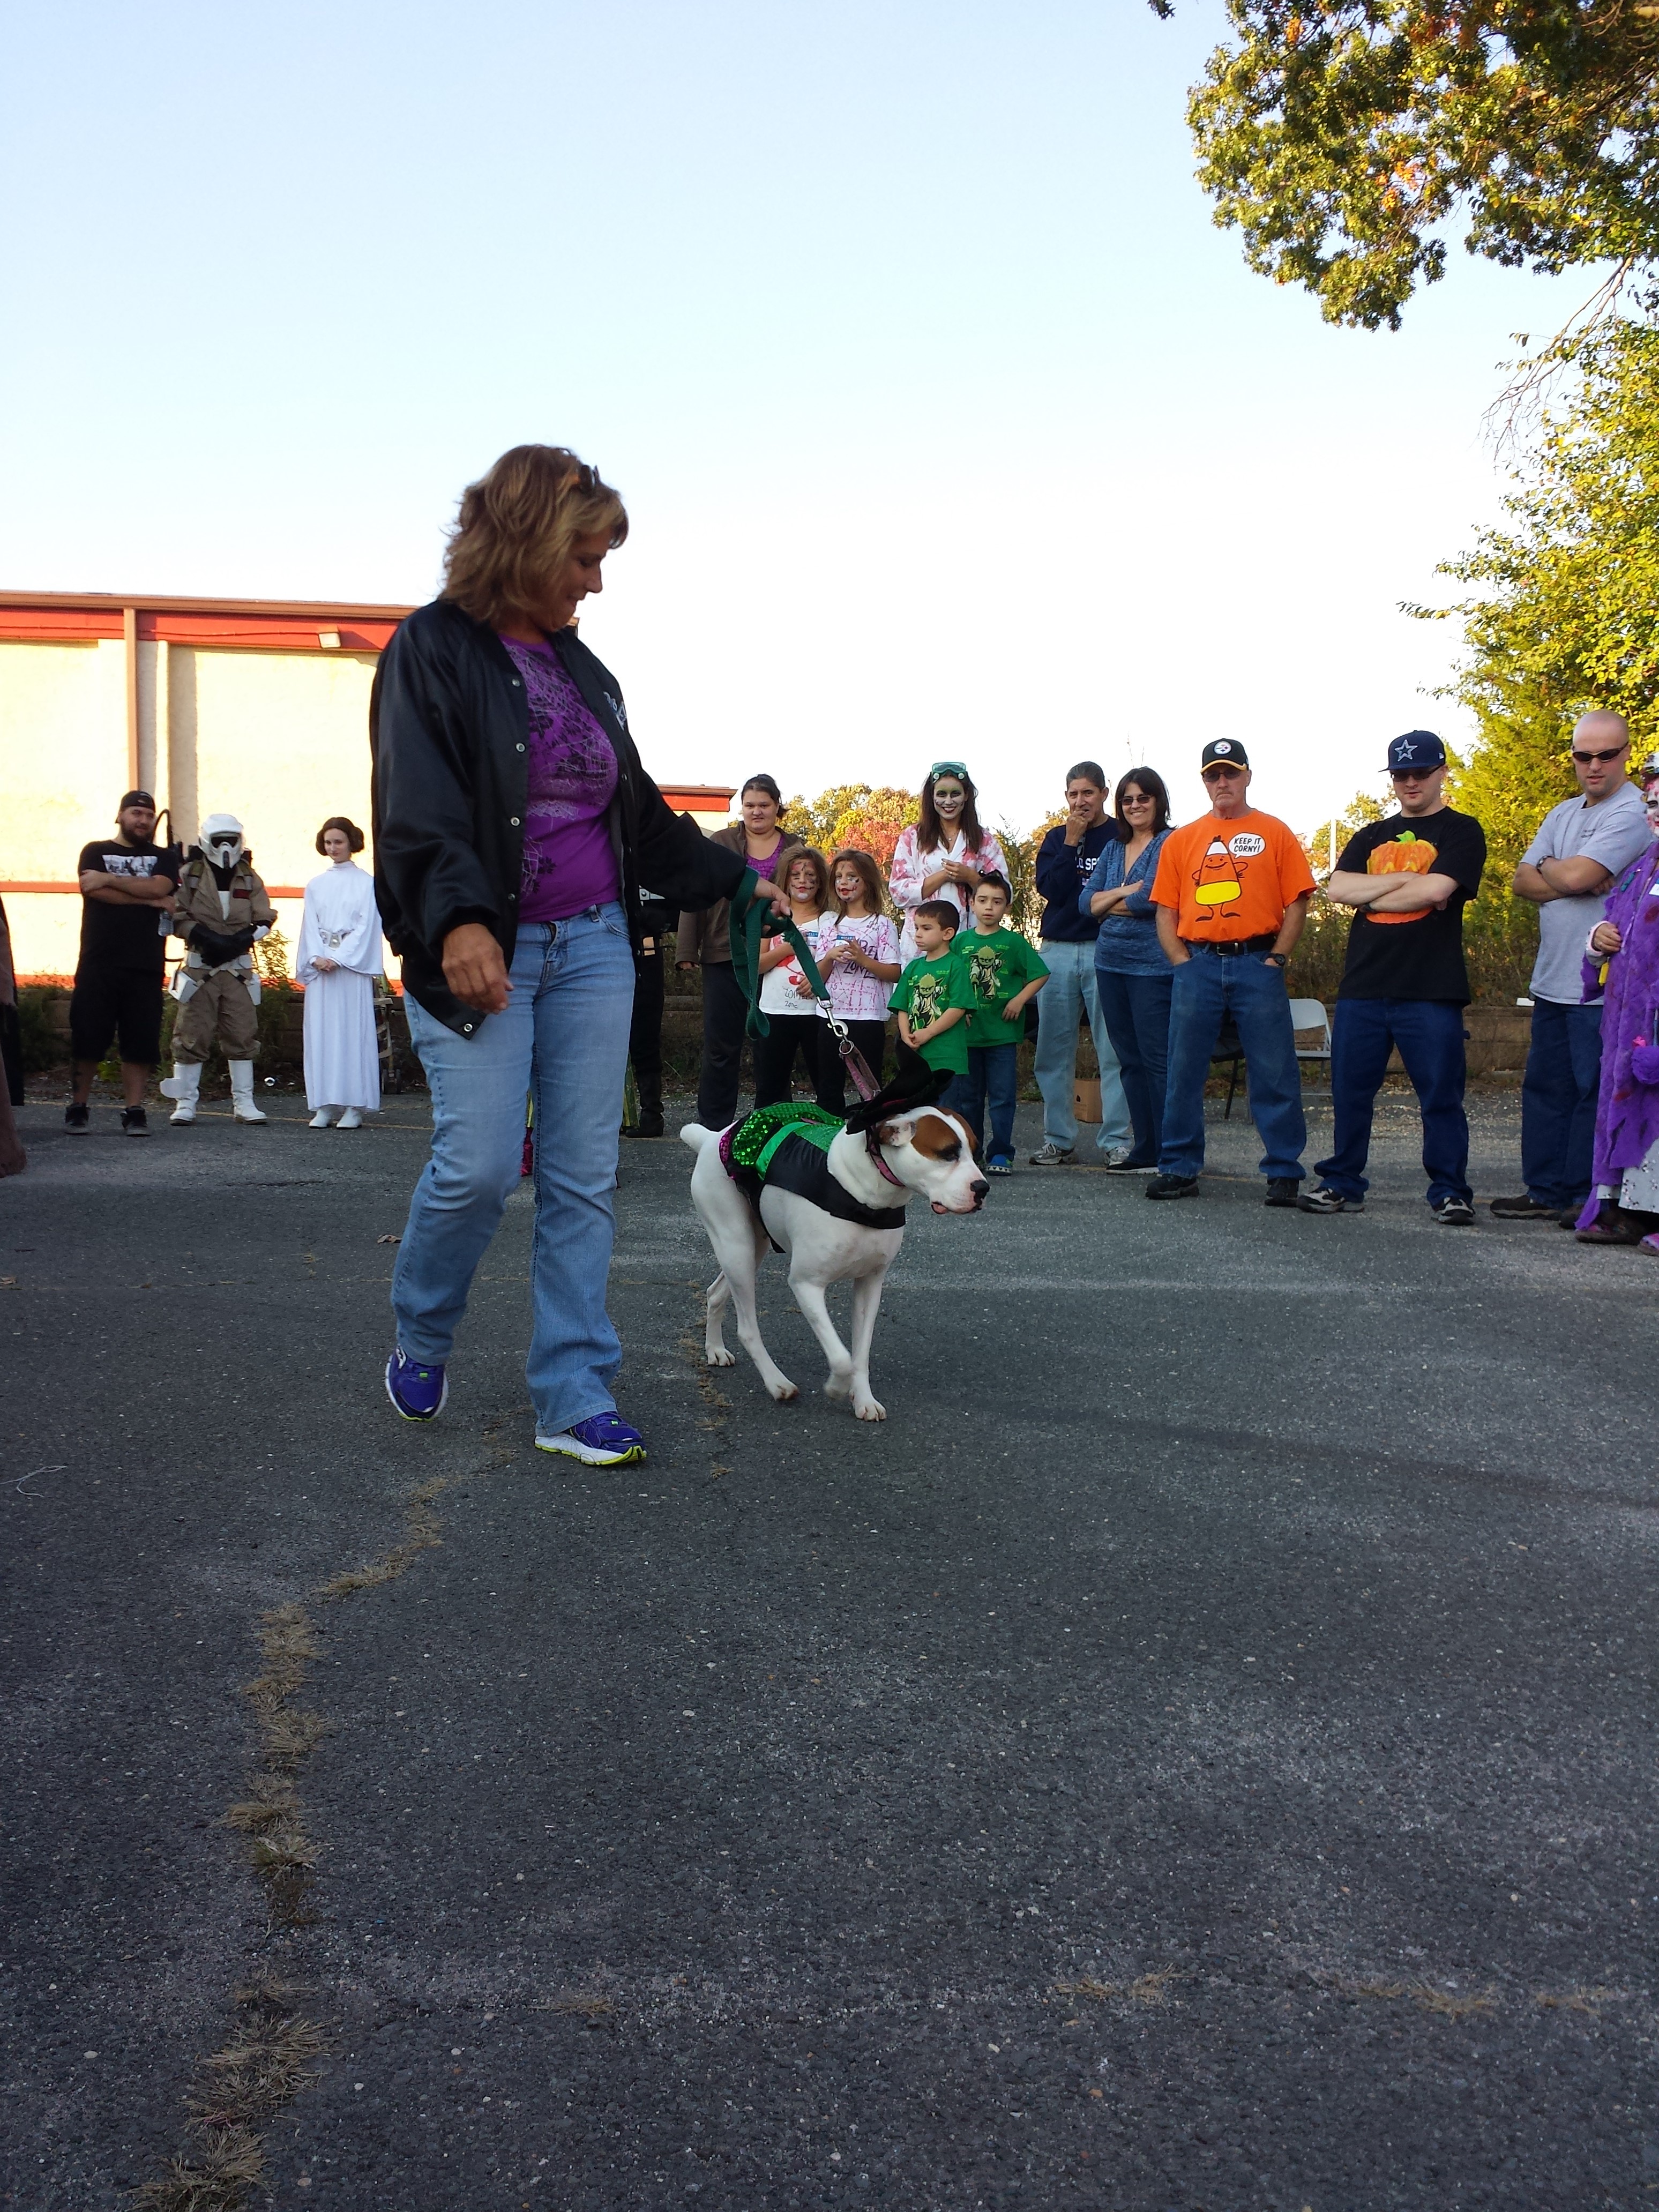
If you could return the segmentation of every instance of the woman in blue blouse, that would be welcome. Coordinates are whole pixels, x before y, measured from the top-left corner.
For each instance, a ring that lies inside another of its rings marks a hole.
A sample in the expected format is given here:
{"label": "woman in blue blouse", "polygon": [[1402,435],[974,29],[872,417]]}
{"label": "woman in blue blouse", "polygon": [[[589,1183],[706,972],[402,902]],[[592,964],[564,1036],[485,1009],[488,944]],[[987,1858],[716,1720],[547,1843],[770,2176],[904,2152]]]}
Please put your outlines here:
{"label": "woman in blue blouse", "polygon": [[1158,941],[1155,911],[1149,896],[1170,821],[1167,792],[1162,778],[1150,769],[1135,769],[1121,779],[1115,797],[1115,837],[1103,848],[1079,899],[1080,908],[1101,919],[1095,957],[1099,1002],[1113,1048],[1117,1054],[1133,1129],[1134,1145],[1117,1172],[1155,1171],[1161,1142],[1173,971]]}

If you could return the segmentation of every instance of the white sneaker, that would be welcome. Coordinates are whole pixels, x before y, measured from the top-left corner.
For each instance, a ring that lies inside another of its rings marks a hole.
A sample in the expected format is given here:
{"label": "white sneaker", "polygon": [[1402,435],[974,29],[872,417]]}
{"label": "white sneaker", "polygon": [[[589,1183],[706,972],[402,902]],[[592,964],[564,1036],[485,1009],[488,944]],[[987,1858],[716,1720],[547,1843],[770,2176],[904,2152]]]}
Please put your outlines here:
{"label": "white sneaker", "polygon": [[1030,1164],[1033,1165],[1048,1165],[1067,1164],[1074,1158],[1074,1153],[1071,1148],[1062,1148],[1047,1140],[1041,1148],[1029,1156]]}
{"label": "white sneaker", "polygon": [[1124,1144],[1109,1148],[1103,1157],[1103,1164],[1109,1169],[1121,1169],[1132,1156],[1133,1146]]}
{"label": "white sneaker", "polygon": [[360,1128],[363,1124],[363,1115],[361,1109],[348,1108],[342,1112],[337,1125],[341,1130],[351,1130]]}
{"label": "white sneaker", "polygon": [[321,1108],[311,1118],[308,1126],[315,1129],[323,1129],[332,1126],[332,1116],[331,1109]]}

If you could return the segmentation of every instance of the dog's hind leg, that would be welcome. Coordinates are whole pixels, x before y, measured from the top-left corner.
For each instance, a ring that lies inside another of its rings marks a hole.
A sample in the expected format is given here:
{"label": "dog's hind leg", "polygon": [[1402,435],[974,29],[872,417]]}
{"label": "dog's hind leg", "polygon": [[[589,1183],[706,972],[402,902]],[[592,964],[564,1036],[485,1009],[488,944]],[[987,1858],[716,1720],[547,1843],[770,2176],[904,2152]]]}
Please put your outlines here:
{"label": "dog's hind leg", "polygon": [[808,1322],[829,1362],[830,1375],[824,1387],[826,1396],[836,1401],[849,1396],[852,1388],[853,1360],[836,1331],[828,1309],[824,1285],[813,1279],[800,1279],[792,1273],[789,1284],[798,1306]]}
{"label": "dog's hind leg", "polygon": [[771,1246],[748,1203],[728,1178],[713,1147],[704,1147],[691,1176],[691,1195],[722,1273],[710,1287],[706,1348],[710,1365],[734,1364],[725,1350],[720,1324],[727,1298],[733,1307],[740,1342],[751,1357],[770,1395],[781,1401],[796,1397],[799,1390],[770,1358],[759,1333],[755,1291],[757,1267]]}
{"label": "dog's hind leg", "polygon": [[872,1395],[870,1384],[869,1365],[875,1327],[884,1281],[885,1267],[859,1277],[854,1282],[852,1319],[851,1386],[854,1413],[860,1419],[878,1421],[886,1419],[885,1407]]}

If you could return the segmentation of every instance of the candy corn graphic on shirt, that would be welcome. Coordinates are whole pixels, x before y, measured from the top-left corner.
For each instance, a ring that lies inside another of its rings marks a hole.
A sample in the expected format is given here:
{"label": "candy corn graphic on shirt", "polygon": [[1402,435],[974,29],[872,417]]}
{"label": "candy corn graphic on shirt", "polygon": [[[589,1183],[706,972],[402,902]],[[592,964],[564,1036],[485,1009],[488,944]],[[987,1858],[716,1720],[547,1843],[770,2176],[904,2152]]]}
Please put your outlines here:
{"label": "candy corn graphic on shirt", "polygon": [[1227,942],[1277,933],[1288,905],[1316,888],[1310,866],[1294,834],[1278,818],[1249,809],[1237,818],[1224,821],[1212,813],[1171,832],[1164,843],[1151,896],[1154,904],[1175,909],[1180,937],[1197,942]]}

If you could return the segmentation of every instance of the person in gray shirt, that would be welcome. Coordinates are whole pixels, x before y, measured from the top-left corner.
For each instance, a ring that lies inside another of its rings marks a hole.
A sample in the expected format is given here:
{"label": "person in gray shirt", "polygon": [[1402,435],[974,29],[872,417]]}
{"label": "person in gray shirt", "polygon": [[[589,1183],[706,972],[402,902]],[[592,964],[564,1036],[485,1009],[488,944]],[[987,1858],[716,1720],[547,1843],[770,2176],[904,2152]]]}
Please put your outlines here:
{"label": "person in gray shirt", "polygon": [[1589,936],[1603,915],[1607,890],[1650,836],[1639,790],[1627,778],[1631,733],[1622,716],[1599,710],[1581,717],[1572,733],[1571,757],[1580,793],[1549,811],[1514,874],[1513,893],[1539,907],[1540,942],[1531,981],[1534,1006],[1528,1059],[1523,1080],[1522,1148],[1525,1192],[1492,1201],[1492,1215],[1505,1219],[1555,1219],[1571,1228],[1589,1194],[1601,1060],[1601,1001],[1583,1002],[1580,968]]}

